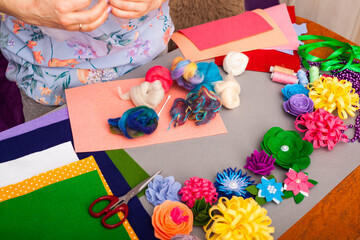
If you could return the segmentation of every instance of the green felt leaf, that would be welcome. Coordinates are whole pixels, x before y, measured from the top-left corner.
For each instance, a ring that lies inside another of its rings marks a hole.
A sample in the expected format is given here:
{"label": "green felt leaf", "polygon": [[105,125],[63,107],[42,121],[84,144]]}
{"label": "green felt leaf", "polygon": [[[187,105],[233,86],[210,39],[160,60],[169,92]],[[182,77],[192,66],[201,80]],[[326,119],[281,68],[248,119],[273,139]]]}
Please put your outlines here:
{"label": "green felt leaf", "polygon": [[207,224],[210,220],[210,218],[209,211],[211,207],[210,203],[206,203],[205,197],[201,199],[197,199],[192,209],[191,209],[193,213],[193,217],[194,219],[193,224],[197,226],[203,226]]}
{"label": "green felt leaf", "polygon": [[294,195],[292,191],[288,191],[284,190],[283,192],[284,194],[283,198],[285,199],[289,198],[294,197]]}
{"label": "green felt leaf", "polygon": [[267,199],[263,198],[256,196],[255,200],[259,205],[263,205],[268,202],[265,200]]}
{"label": "green felt leaf", "polygon": [[294,197],[295,203],[298,204],[306,197],[302,194],[300,193],[295,196]]}
{"label": "green felt leaf", "polygon": [[317,185],[318,183],[318,182],[312,179],[308,179],[308,182],[312,183],[313,185]]}
{"label": "green felt leaf", "polygon": [[256,185],[252,185],[248,187],[245,189],[245,190],[249,192],[249,193],[253,195],[257,195],[259,190],[260,189],[256,188]]}
{"label": "green felt leaf", "polygon": [[267,177],[268,180],[273,179],[276,181],[276,179],[274,175],[272,174],[268,176]]}

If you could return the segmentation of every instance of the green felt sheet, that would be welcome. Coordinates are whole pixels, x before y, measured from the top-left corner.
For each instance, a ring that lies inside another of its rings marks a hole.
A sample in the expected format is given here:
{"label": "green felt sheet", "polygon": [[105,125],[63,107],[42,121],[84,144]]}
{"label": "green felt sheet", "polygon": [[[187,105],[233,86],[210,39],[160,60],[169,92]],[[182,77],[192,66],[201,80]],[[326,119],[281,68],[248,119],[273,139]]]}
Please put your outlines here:
{"label": "green felt sheet", "polygon": [[[134,187],[144,180],[149,177],[149,174],[133,159],[123,150],[121,149],[119,150],[114,150],[106,151],[107,154],[117,168],[126,180],[127,182],[130,186],[132,188]],[[144,195],[145,189],[136,196],[140,197]]]}
{"label": "green felt sheet", "polygon": [[[101,218],[93,218],[89,213],[88,209],[93,200],[101,196],[108,195],[96,170],[67,180],[61,181],[20,197],[14,198],[0,203],[0,239],[49,239],[53,240],[76,239],[114,239],[129,240],[130,238],[123,226],[111,230],[103,227],[101,223]],[[117,216],[111,219],[110,223],[114,223],[115,220],[120,221]],[[104,206],[99,206],[103,203],[99,203],[96,210]]]}

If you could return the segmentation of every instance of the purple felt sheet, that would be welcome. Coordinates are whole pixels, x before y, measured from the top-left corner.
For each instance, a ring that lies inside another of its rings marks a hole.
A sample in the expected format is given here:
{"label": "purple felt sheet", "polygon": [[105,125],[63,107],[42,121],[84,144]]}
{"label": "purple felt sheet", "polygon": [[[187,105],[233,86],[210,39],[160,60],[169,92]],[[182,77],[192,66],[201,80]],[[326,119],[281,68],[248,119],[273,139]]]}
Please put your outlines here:
{"label": "purple felt sheet", "polygon": [[19,125],[7,130],[0,132],[0,141],[6,139],[17,136],[36,129],[56,123],[69,118],[68,112],[67,108],[62,108],[64,109],[57,110],[40,117],[28,122]]}
{"label": "purple felt sheet", "polygon": [[245,10],[247,11],[251,11],[255,9],[263,9],[271,7],[277,5],[279,5],[279,0],[245,0],[244,5],[245,3]]}
{"label": "purple felt sheet", "polygon": [[18,88],[15,83],[10,81],[6,79],[5,74],[8,63],[0,52],[0,132],[22,123],[24,122],[24,118],[22,109],[22,105],[20,92]]}

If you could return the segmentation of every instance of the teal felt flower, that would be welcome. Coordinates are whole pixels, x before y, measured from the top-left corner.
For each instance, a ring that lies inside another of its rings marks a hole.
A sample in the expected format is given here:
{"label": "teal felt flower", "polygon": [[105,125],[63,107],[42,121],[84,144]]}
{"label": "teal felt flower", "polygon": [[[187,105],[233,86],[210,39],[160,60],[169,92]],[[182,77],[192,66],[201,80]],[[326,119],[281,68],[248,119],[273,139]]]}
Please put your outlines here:
{"label": "teal felt flower", "polygon": [[306,96],[309,96],[309,90],[302,85],[300,84],[288,84],[282,89],[281,90],[283,94],[283,100],[285,101],[289,100],[291,96],[298,94],[302,94]]}
{"label": "teal felt flower", "polygon": [[276,178],[269,179],[269,180],[263,176],[261,179],[261,183],[257,184],[256,187],[257,188],[259,189],[258,196],[259,197],[265,197],[265,200],[268,202],[273,201],[278,204],[282,201],[283,191],[282,183],[277,183],[275,179]]}
{"label": "teal felt flower", "polygon": [[247,187],[246,190],[251,194],[255,196],[255,201],[260,205],[262,205],[268,202],[273,201],[278,204],[282,201],[282,197],[284,196],[282,183],[277,183],[275,177],[271,175],[267,178],[263,176],[261,179],[261,183]]}
{"label": "teal felt flower", "polygon": [[292,168],[298,170],[307,168],[309,166],[311,161],[309,156],[313,151],[313,146],[310,142],[303,140],[299,134],[295,131],[286,131],[278,127],[273,127],[265,134],[263,140],[261,144],[262,149],[268,154],[273,156],[276,160],[275,159],[275,163],[282,167],[286,169]]}

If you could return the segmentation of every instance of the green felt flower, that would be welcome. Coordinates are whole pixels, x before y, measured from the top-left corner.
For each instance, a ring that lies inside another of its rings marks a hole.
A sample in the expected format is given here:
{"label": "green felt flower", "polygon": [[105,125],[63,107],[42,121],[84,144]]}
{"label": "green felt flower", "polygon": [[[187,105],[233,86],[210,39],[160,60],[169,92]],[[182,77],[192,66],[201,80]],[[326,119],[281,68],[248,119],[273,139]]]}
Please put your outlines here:
{"label": "green felt flower", "polygon": [[313,151],[313,145],[309,142],[301,139],[301,136],[295,131],[286,131],[278,127],[272,127],[264,136],[263,140],[261,144],[262,149],[268,154],[273,156],[276,160],[275,162],[281,167],[287,169],[291,168],[299,170],[307,168],[310,164],[310,160],[309,156]]}
{"label": "green felt flower", "polygon": [[209,222],[210,218],[209,211],[211,207],[210,203],[206,203],[205,198],[201,198],[203,199],[198,199],[196,200],[194,205],[191,209],[193,213],[194,221],[193,220],[193,225],[197,226],[201,226],[205,225]]}

